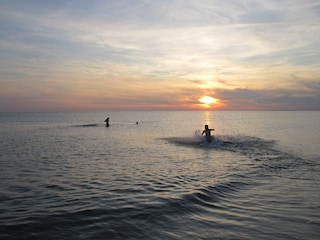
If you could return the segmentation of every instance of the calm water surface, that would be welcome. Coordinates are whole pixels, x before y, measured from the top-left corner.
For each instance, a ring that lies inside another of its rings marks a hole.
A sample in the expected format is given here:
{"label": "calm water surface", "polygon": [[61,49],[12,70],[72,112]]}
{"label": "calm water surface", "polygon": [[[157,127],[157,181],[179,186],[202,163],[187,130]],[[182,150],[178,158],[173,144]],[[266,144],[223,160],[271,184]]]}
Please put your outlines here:
{"label": "calm water surface", "polygon": [[[320,190],[319,186],[320,154],[320,112],[131,112],[82,113],[0,113],[1,132],[0,159],[0,239],[320,239]],[[209,144],[200,136],[204,123],[215,128],[215,140]],[[103,120],[110,116],[110,127],[106,129]]]}

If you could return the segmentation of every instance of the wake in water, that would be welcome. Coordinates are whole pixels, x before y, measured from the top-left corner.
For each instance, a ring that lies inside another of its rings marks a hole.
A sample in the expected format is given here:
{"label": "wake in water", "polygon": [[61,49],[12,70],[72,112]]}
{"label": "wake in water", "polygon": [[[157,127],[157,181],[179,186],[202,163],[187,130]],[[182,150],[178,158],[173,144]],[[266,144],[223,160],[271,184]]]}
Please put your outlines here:
{"label": "wake in water", "polygon": [[[106,124],[94,123],[90,123],[86,124],[80,124],[70,126],[72,127],[80,127],[78,128],[87,127],[106,127]],[[130,123],[132,122],[128,123],[113,123],[112,126],[117,126],[132,125],[139,125],[139,122]],[[110,126],[112,125],[107,125]]]}
{"label": "wake in water", "polygon": [[72,127],[94,127],[103,126],[101,124],[91,123],[93,124],[87,124],[75,125]]}
{"label": "wake in water", "polygon": [[208,142],[204,136],[202,136],[200,130],[196,130],[192,137],[175,137],[165,138],[163,139],[174,144],[195,147],[204,147],[218,149],[232,150],[232,148],[245,148],[255,146],[259,146],[263,145],[266,147],[274,144],[274,141],[268,141],[255,137],[239,135],[234,136],[228,135],[212,135],[212,141]]}
{"label": "wake in water", "polygon": [[[176,145],[186,147],[199,148],[212,149],[212,151],[227,151],[242,155],[254,161],[252,166],[254,166],[255,170],[260,169],[260,174],[266,170],[272,172],[278,172],[286,169],[295,168],[307,164],[308,160],[300,158],[300,157],[292,153],[288,153],[281,151],[277,145],[275,140],[267,140],[256,137],[239,135],[232,136],[230,135],[214,135],[212,142],[207,142],[205,137],[200,134],[200,131],[195,131],[192,137],[177,137],[165,138],[164,140]],[[262,172],[261,169],[265,169]]]}

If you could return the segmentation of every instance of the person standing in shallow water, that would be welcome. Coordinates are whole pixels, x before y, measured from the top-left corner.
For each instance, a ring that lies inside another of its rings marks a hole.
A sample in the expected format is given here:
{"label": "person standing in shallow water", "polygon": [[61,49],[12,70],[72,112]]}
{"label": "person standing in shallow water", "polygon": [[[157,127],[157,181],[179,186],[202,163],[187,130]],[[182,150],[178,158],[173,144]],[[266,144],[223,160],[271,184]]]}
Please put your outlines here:
{"label": "person standing in shallow water", "polygon": [[106,122],[106,127],[109,127],[109,117],[103,122]]}
{"label": "person standing in shallow water", "polygon": [[205,134],[207,142],[211,142],[212,140],[211,131],[213,131],[216,129],[209,129],[209,126],[207,125],[205,125],[205,129],[203,130],[202,135],[203,135]]}

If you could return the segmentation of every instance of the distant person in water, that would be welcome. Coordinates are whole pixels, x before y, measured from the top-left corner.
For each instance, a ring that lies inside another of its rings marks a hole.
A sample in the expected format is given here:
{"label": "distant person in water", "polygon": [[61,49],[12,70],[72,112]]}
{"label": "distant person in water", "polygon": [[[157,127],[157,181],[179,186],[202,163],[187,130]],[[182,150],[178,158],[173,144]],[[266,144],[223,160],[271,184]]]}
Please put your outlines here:
{"label": "distant person in water", "polygon": [[106,127],[109,127],[109,117],[103,122],[106,122]]}
{"label": "distant person in water", "polygon": [[209,126],[207,125],[205,125],[205,129],[203,130],[202,135],[204,135],[205,134],[207,142],[211,142],[212,140],[211,131],[214,131],[214,129],[209,129]]}

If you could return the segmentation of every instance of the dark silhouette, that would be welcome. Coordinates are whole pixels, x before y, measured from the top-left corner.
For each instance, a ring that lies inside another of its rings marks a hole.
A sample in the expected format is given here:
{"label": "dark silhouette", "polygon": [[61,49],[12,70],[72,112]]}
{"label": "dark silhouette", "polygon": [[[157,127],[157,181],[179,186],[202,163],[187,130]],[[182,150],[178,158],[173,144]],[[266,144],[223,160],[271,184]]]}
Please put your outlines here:
{"label": "dark silhouette", "polygon": [[214,131],[214,129],[209,129],[209,126],[207,125],[205,125],[205,129],[203,130],[202,135],[205,134],[207,142],[211,142],[212,140],[211,131]]}
{"label": "dark silhouette", "polygon": [[103,122],[106,122],[106,127],[109,127],[109,117]]}

